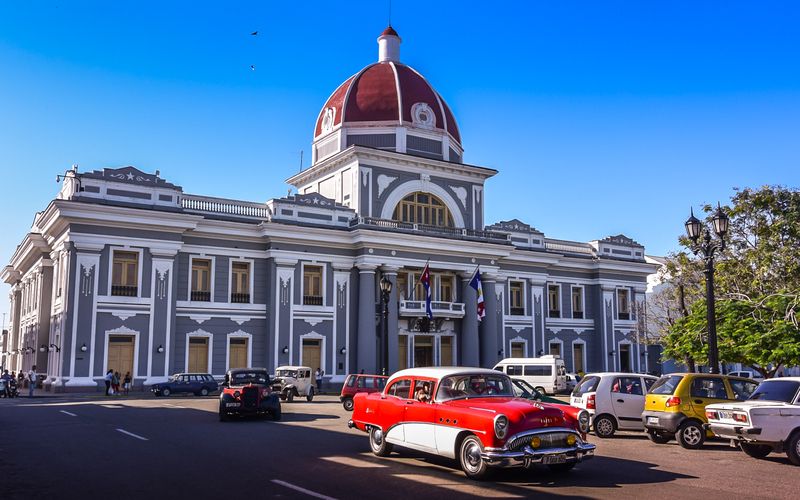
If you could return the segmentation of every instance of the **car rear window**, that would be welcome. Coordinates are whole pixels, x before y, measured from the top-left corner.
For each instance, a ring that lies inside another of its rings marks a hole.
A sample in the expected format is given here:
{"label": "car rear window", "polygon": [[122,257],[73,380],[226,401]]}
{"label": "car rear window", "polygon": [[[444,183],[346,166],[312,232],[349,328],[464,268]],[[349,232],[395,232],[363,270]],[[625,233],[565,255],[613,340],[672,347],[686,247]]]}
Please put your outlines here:
{"label": "car rear window", "polygon": [[573,390],[572,395],[575,396],[581,396],[589,392],[595,392],[597,388],[600,378],[596,376],[590,376],[588,377],[584,377]]}
{"label": "car rear window", "polygon": [[672,375],[670,376],[664,376],[658,379],[649,392],[650,394],[673,395],[678,385],[683,378],[683,375]]}
{"label": "car rear window", "polygon": [[385,377],[380,377],[377,379],[378,383],[378,387],[381,389],[383,389],[386,385],[386,383],[388,379]]}
{"label": "car rear window", "polygon": [[553,374],[552,365],[524,365],[524,376],[550,376]]}
{"label": "car rear window", "polygon": [[753,400],[757,400],[776,401],[790,403],[794,401],[800,388],[800,382],[788,380],[769,380],[761,383],[748,399]]}

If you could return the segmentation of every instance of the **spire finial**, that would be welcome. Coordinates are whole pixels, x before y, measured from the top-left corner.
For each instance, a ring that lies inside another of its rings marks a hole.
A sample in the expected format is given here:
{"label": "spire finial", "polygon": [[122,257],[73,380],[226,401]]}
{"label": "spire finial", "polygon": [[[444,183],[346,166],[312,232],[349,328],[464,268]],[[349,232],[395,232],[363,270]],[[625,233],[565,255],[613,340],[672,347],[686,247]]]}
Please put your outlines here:
{"label": "spire finial", "polygon": [[389,23],[389,25],[377,39],[379,47],[379,62],[399,62],[399,53],[401,40],[398,34]]}

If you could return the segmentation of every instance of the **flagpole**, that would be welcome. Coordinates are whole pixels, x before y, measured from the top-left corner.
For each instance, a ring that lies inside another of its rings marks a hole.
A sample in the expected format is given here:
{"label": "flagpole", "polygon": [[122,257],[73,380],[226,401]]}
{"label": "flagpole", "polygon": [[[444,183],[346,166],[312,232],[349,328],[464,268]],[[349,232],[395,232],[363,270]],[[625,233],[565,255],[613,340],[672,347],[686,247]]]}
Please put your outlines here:
{"label": "flagpole", "polygon": [[412,301],[416,301],[416,285],[420,283],[422,278],[423,273],[425,268],[428,267],[430,259],[428,258],[426,261],[425,266],[423,266],[423,272],[420,273],[420,275],[419,279],[415,281],[412,287]]}

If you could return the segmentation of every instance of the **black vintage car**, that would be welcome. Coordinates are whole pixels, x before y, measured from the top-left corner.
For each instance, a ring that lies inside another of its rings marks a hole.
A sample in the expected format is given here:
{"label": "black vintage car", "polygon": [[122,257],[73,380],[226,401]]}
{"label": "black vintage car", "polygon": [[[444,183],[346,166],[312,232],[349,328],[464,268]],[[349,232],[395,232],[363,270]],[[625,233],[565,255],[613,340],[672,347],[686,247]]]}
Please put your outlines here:
{"label": "black vintage car", "polygon": [[224,422],[234,416],[254,415],[259,416],[268,416],[273,420],[281,420],[281,405],[278,395],[271,391],[269,377],[267,370],[263,368],[239,368],[229,370],[222,385],[219,404],[219,419]]}

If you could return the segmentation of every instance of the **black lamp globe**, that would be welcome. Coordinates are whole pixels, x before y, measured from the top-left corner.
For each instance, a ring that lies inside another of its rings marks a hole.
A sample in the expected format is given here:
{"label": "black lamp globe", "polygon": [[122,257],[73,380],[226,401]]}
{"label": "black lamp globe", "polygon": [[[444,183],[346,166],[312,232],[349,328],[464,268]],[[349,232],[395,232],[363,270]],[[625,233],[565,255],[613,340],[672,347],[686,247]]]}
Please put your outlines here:
{"label": "black lamp globe", "polygon": [[729,219],[728,217],[721,208],[721,207],[718,203],[718,207],[712,220],[716,234],[721,238],[724,238],[728,231],[729,227]]}
{"label": "black lamp globe", "polygon": [[686,220],[685,225],[687,235],[691,240],[696,242],[699,237],[700,237],[702,225],[700,220],[696,218],[693,214],[693,209],[690,209],[691,213],[690,217]]}
{"label": "black lamp globe", "polygon": [[392,282],[385,276],[383,276],[380,281],[380,287],[382,292],[387,295],[391,293],[392,287]]}

